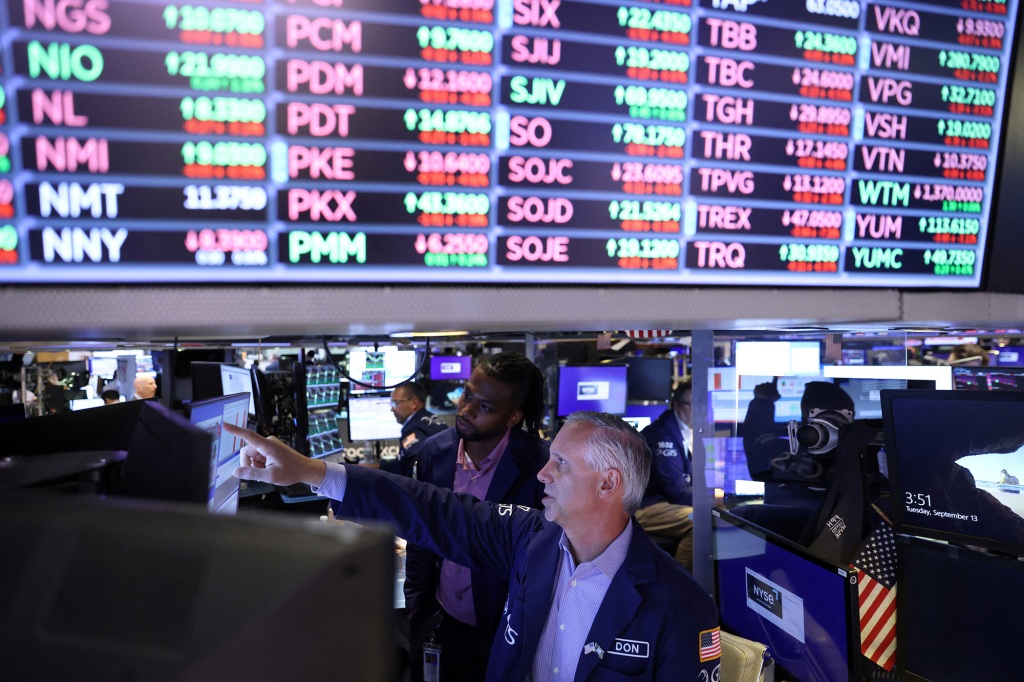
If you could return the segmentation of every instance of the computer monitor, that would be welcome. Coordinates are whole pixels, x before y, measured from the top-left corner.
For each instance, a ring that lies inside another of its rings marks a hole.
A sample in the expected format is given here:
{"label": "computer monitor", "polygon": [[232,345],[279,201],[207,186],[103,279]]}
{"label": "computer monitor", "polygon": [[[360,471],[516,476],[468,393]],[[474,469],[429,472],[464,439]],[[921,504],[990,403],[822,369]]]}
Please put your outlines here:
{"label": "computer monitor", "polygon": [[90,375],[101,377],[108,380],[112,379],[117,370],[117,356],[92,356],[88,361]]}
{"label": "computer monitor", "polygon": [[881,396],[881,390],[900,390],[908,388],[907,380],[893,379],[850,378],[835,381],[853,400],[856,419],[882,419]]}
{"label": "computer monitor", "polygon": [[[149,499],[200,503],[206,505],[209,497],[210,463],[212,439],[210,434],[154,401],[131,401],[142,404],[128,444],[122,479],[114,492],[119,495]],[[78,413],[103,415],[119,405],[112,405],[102,409]]]}
{"label": "computer monitor", "polygon": [[352,348],[348,354],[348,375],[363,384],[352,382],[350,390],[354,392],[373,392],[414,378],[417,370],[416,350],[400,350],[395,346],[382,346],[375,350],[363,348]]}
{"label": "computer monitor", "polygon": [[435,381],[455,380],[460,381],[468,380],[472,372],[472,356],[441,355],[430,356],[430,380]]}
{"label": "computer monitor", "polygon": [[660,417],[669,406],[668,401],[664,402],[651,402],[627,404],[623,417],[628,422],[633,423],[638,430],[641,430]]}
{"label": "computer monitor", "polygon": [[764,374],[776,376],[796,376],[805,375],[816,376],[821,373],[820,350],[820,341],[736,341],[734,350],[735,366],[738,374]]}
{"label": "computer monitor", "polygon": [[392,533],[362,525],[330,525],[282,514],[214,515],[195,507],[138,500],[31,493],[0,495],[0,536],[3,540],[0,636],[5,679],[203,680],[322,680],[342,678],[370,682],[394,680],[393,602],[395,557]]}
{"label": "computer monitor", "polygon": [[1024,391],[1024,367],[999,366],[1001,367],[952,367],[954,386],[955,390],[1006,391]]}
{"label": "computer monitor", "polygon": [[368,394],[364,393],[356,394],[352,393],[348,396],[347,405],[349,441],[360,441],[391,440],[400,438],[402,425],[396,419],[391,410],[389,394],[382,393]]}
{"label": "computer monitor", "polygon": [[209,510],[218,513],[233,513],[237,510],[240,481],[232,474],[240,464],[240,451],[244,443],[240,438],[229,433],[221,427],[226,423],[245,428],[247,421],[247,411],[251,396],[243,392],[186,404],[186,412],[190,422],[209,434],[212,440],[210,453],[207,503]]}
{"label": "computer monitor", "polygon": [[248,408],[248,414],[255,419],[256,410],[255,394],[250,370],[236,365],[222,364],[220,368],[220,375],[222,395],[228,395],[238,393],[247,393],[250,397]]}
{"label": "computer monitor", "polygon": [[860,662],[856,572],[848,567],[837,566],[816,558],[805,549],[723,510],[714,509],[713,535],[716,594],[721,625],[725,630],[765,644],[782,672],[775,674],[801,682],[845,682],[856,677]]}
{"label": "computer monitor", "polygon": [[627,370],[627,401],[666,401],[670,398],[672,387],[672,367],[673,359],[666,357],[629,357],[625,359]]}
{"label": "computer monitor", "polygon": [[1020,663],[1013,654],[1020,643],[1020,614],[1024,612],[1024,566],[1021,562],[919,539],[898,536],[896,546],[897,587],[896,594],[896,669],[903,680],[1020,680]]}
{"label": "computer monitor", "polygon": [[221,368],[225,364],[218,362],[195,361],[190,364],[191,378],[192,400],[203,400],[224,395],[223,383],[221,377]]}
{"label": "computer monitor", "polygon": [[71,411],[75,411],[97,407],[101,407],[105,405],[103,398],[82,398],[80,399],[72,399],[68,401]]}
{"label": "computer monitor", "polygon": [[881,392],[886,453],[893,501],[892,516],[896,532],[1020,554],[1024,554],[1024,489],[1019,482],[1024,475],[1024,392],[935,391],[907,390]]}
{"label": "computer monitor", "polygon": [[626,411],[627,369],[625,365],[564,365],[559,370],[557,412],[558,416],[567,416],[573,412],[583,410],[605,412],[622,416]]}

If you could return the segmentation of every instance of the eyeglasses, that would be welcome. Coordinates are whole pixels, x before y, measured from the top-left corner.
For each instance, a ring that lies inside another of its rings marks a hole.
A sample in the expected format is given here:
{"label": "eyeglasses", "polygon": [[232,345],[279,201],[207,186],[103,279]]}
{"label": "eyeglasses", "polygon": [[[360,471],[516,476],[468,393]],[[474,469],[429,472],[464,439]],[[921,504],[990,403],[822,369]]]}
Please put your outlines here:
{"label": "eyeglasses", "polygon": [[398,404],[405,402],[409,402],[413,400],[411,399],[392,399],[390,402],[391,407],[398,407]]}

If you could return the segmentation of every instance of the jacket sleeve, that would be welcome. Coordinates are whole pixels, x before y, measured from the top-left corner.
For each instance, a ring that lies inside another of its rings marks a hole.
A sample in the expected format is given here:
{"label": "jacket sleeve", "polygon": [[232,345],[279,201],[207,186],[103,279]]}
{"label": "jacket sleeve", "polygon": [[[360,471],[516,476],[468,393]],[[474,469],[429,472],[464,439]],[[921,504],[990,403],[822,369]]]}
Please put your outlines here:
{"label": "jacket sleeve", "polygon": [[[720,633],[716,611],[709,598],[706,603],[688,608],[672,630],[667,635],[668,646],[659,646],[659,654],[652,678],[653,682],[675,682],[679,680],[721,680],[720,670],[721,652]],[[718,653],[714,653],[717,645]]]}
{"label": "jacket sleeve", "polygon": [[342,516],[348,518],[389,522],[397,527],[397,534],[412,543],[474,570],[490,570],[507,579],[518,547],[525,547],[532,532],[539,525],[542,515],[538,511],[512,505],[494,505],[426,483],[366,467],[346,465],[348,480],[345,495],[338,510]]}

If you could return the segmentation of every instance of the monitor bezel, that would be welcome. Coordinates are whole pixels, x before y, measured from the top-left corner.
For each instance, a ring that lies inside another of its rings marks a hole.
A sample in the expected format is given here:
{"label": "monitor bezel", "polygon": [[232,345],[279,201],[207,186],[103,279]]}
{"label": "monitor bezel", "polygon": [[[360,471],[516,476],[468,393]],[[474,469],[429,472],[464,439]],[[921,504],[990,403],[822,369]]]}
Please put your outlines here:
{"label": "monitor bezel", "polygon": [[560,365],[558,369],[558,376],[556,408],[557,417],[565,417],[572,413],[580,410],[564,411],[562,403],[562,383],[563,373],[566,369],[585,368],[617,368],[622,370],[622,381],[624,392],[622,410],[617,412],[609,412],[607,413],[620,416],[624,415],[628,407],[629,402],[628,397],[628,366],[624,363],[593,363],[581,364],[569,363],[564,365]]}
{"label": "monitor bezel", "polygon": [[925,526],[917,525],[911,521],[917,515],[907,515],[902,502],[904,491],[899,468],[900,455],[895,445],[895,435],[892,413],[892,402],[905,399],[951,402],[1019,402],[1024,404],[1024,391],[964,391],[944,390],[928,391],[917,389],[893,390],[881,390],[882,418],[885,450],[887,463],[891,505],[890,512],[894,533],[921,537],[961,545],[967,545],[1024,556],[1024,544],[1019,545],[988,537],[938,530]]}
{"label": "monitor bezel", "polygon": [[[720,522],[727,523],[774,545],[778,548],[829,571],[835,572],[838,579],[844,579],[843,583],[846,635],[847,667],[850,679],[860,679],[860,674],[863,667],[860,642],[859,603],[857,580],[857,570],[849,566],[841,566],[815,556],[806,548],[728,511],[723,509],[712,509],[713,520],[712,531],[714,594],[716,604],[721,604],[722,599],[718,565],[719,561],[715,547],[714,535]],[[722,620],[723,629],[727,629],[727,624]]]}
{"label": "monitor bezel", "polygon": [[400,431],[403,425],[396,420],[395,423],[399,434],[392,438],[357,438],[353,436],[352,427],[353,423],[352,414],[350,407],[353,400],[358,401],[372,399],[381,399],[390,400],[390,393],[386,392],[360,392],[350,391],[346,397],[345,403],[346,419],[346,429],[349,443],[364,442],[378,442],[397,441],[401,439]]}

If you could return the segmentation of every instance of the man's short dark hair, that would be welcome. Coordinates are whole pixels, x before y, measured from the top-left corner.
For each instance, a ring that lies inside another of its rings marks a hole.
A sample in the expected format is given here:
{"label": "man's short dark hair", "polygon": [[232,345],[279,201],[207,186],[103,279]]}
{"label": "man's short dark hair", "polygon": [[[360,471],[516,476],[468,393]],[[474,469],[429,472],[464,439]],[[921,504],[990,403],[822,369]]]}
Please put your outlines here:
{"label": "man's short dark hair", "polygon": [[101,398],[105,400],[120,401],[120,394],[117,390],[113,389],[108,389],[101,392]]}
{"label": "man's short dark hair", "polygon": [[671,397],[671,403],[680,403],[684,402],[683,397],[687,391],[692,391],[692,381],[688,379],[677,383],[672,392]]}
{"label": "man's short dark hair", "polygon": [[427,398],[427,393],[425,387],[417,381],[408,381],[401,384],[398,386],[404,389],[407,398],[414,398],[425,405]]}
{"label": "man's short dark hair", "polygon": [[490,356],[486,356],[477,367],[490,377],[515,388],[516,409],[523,410],[523,422],[530,433],[536,434],[540,427],[545,409],[544,396],[544,377],[540,370],[523,354],[511,350]]}

